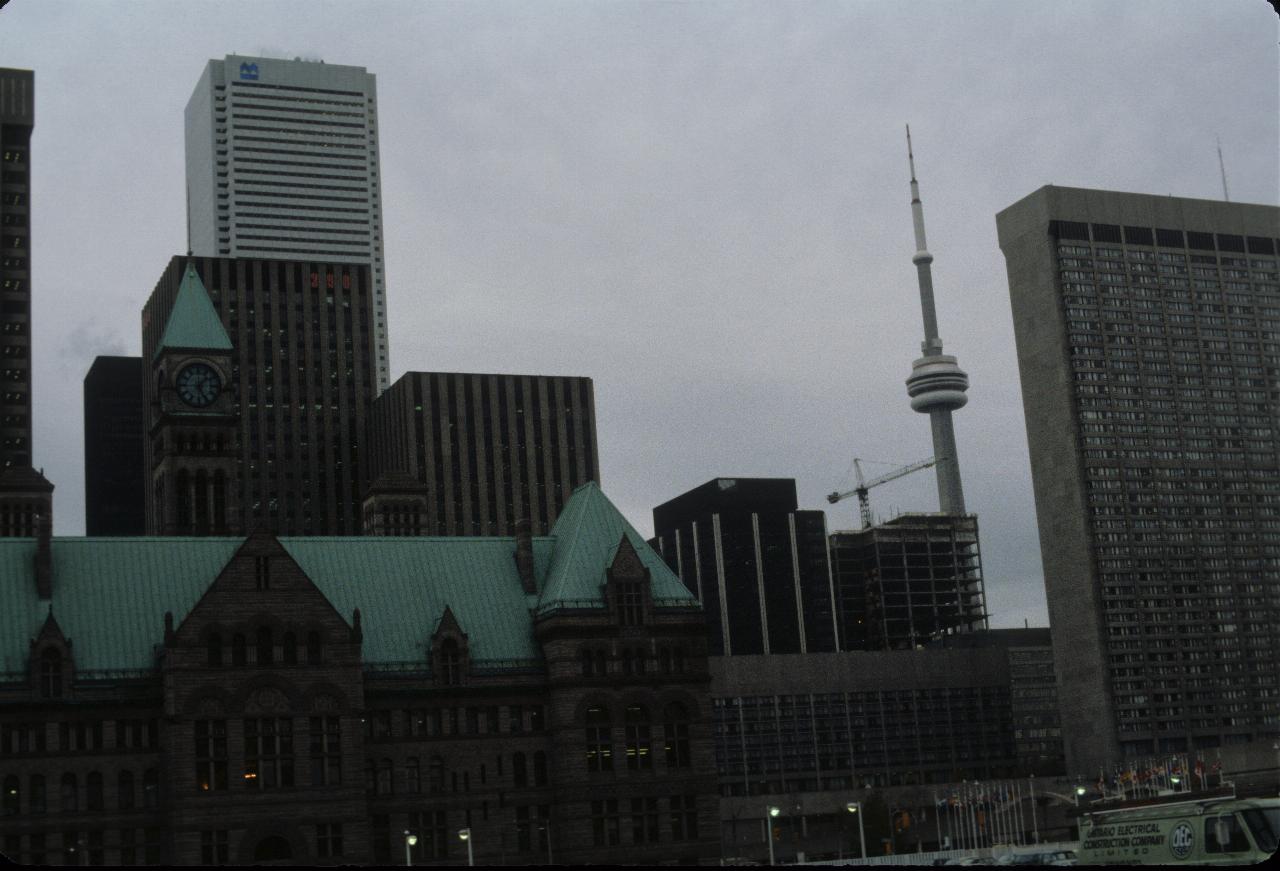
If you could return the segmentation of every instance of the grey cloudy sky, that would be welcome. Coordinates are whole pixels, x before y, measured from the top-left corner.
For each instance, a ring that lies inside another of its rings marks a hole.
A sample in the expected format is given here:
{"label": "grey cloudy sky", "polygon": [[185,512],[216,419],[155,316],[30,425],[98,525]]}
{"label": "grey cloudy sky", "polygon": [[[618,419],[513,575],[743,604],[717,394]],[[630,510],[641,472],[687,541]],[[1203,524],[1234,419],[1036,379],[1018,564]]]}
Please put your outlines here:
{"label": "grey cloudy sky", "polygon": [[[16,0],[0,12],[0,65],[35,69],[37,118],[32,147],[35,462],[56,485],[56,532],[83,533],[82,378],[96,354],[140,353],[140,309],[171,255],[185,251],[182,111],[206,60],[234,52],[367,66],[378,78],[392,378],[407,370],[526,372],[591,376],[595,383],[603,488],[642,532],[651,532],[651,507],[715,476],[795,476],[803,508],[827,508],[823,494],[852,486],[852,456],[902,464],[931,455],[928,419],[910,411],[903,383],[921,342],[903,125],[911,122],[934,268],[942,340],[971,376],[970,403],[954,418],[968,507],[980,515],[989,604],[997,627],[1047,621],[1004,262],[996,241],[994,213],[1046,183],[1217,199],[1223,194],[1214,137],[1220,137],[1232,200],[1276,204],[1280,197],[1277,17],[1262,0],[1114,2],[473,2],[74,2]],[[872,491],[877,513],[937,509],[933,477],[925,471]],[[832,529],[857,525],[853,499],[828,513]]]}

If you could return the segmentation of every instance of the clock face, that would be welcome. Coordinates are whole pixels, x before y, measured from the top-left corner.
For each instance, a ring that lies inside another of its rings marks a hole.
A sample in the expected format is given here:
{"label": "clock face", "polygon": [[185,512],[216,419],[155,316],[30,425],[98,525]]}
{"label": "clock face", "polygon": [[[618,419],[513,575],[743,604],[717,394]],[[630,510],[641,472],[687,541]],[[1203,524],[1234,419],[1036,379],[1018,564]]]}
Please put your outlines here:
{"label": "clock face", "polygon": [[177,376],[176,385],[179,397],[187,404],[196,408],[204,408],[213,403],[221,391],[222,383],[219,374],[209,365],[201,363],[193,363],[182,369]]}

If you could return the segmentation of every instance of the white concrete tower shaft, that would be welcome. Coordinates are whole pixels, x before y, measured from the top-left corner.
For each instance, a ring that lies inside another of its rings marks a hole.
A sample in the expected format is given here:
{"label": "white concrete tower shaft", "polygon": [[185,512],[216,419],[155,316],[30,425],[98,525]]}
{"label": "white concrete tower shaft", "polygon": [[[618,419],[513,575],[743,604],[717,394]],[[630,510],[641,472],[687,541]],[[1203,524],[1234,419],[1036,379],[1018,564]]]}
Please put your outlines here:
{"label": "white concrete tower shaft", "polygon": [[932,255],[927,251],[923,215],[908,124],[907,130],[908,154],[911,173],[912,213],[917,250],[912,259],[917,271],[925,335],[921,348],[923,356],[912,363],[912,374],[905,380],[913,409],[930,416],[938,485],[940,509],[944,514],[966,514],[951,413],[967,403],[968,376],[957,366],[956,358],[942,353],[943,346],[938,331],[931,272]]}

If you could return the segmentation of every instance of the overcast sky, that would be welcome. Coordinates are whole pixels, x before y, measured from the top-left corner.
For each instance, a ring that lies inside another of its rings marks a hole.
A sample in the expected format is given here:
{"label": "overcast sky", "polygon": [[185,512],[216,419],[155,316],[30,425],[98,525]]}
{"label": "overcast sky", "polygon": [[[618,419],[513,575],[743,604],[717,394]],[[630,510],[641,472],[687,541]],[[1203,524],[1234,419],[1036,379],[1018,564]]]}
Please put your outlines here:
{"label": "overcast sky", "polygon": [[[993,215],[1046,183],[1221,200],[1223,191],[1215,140],[1220,137],[1231,200],[1277,205],[1280,101],[1276,16],[1262,0],[1099,2],[562,3],[292,2],[73,2],[16,0],[0,11],[0,65],[36,70],[36,125],[31,148],[35,462],[55,485],[55,532],[84,533],[82,380],[95,355],[140,353],[140,309],[171,256],[186,251],[182,110],[207,60],[231,53],[318,57],[377,74],[392,378],[407,370],[576,374],[594,378],[603,489],[642,533],[652,533],[651,508],[715,476],[796,477],[802,508],[828,508],[823,494],[853,486],[852,457],[878,473],[932,454],[928,417],[911,412],[903,383],[923,337],[915,273],[904,124],[911,123],[944,344],[970,376],[969,404],[954,419],[968,508],[979,515],[989,608],[997,627],[1048,622],[1004,263]],[[876,513],[938,510],[931,470],[872,490]],[[831,529],[857,526],[856,499],[828,511]]]}

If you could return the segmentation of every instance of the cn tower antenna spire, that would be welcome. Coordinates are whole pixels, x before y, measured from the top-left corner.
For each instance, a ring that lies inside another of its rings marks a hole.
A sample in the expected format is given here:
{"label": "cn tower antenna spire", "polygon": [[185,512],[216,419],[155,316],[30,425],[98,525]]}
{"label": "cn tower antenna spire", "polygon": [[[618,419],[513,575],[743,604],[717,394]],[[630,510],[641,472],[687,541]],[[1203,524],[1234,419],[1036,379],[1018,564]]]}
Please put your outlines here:
{"label": "cn tower antenna spire", "polygon": [[966,513],[952,422],[952,411],[966,405],[967,376],[957,365],[956,358],[942,354],[943,345],[938,330],[931,271],[932,255],[927,249],[922,206],[916,174],[909,125],[907,125],[908,158],[910,170],[911,204],[916,246],[912,261],[916,265],[925,337],[921,345],[922,357],[914,361],[912,371],[906,382],[913,409],[930,416],[936,466],[940,508],[943,513],[958,515]]}

